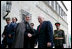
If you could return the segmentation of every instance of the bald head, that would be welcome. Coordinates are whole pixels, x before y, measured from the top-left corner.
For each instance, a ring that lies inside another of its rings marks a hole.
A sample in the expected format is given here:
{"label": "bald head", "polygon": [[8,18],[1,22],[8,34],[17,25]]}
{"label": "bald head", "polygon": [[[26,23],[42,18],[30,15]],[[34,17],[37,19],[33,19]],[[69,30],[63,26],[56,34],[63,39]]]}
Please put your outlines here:
{"label": "bald head", "polygon": [[43,15],[39,15],[38,18],[39,23],[42,23],[44,20],[44,16]]}

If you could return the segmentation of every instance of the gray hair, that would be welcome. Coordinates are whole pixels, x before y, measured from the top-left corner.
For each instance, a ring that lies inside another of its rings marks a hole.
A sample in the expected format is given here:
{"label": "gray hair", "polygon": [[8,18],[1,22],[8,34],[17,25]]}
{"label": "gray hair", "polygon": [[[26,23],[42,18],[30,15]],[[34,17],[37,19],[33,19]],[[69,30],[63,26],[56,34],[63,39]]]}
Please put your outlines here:
{"label": "gray hair", "polygon": [[38,17],[43,18],[45,17],[43,16],[45,15],[41,14],[37,17],[40,18]]}

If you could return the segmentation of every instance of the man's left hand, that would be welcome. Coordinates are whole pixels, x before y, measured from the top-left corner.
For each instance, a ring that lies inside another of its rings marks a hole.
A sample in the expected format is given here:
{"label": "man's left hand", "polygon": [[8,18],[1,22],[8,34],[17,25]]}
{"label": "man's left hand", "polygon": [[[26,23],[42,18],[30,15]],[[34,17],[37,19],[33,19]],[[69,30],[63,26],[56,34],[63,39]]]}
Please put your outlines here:
{"label": "man's left hand", "polygon": [[28,37],[32,37],[32,34],[28,33]]}
{"label": "man's left hand", "polygon": [[47,45],[47,47],[51,47],[51,42],[48,42]]}

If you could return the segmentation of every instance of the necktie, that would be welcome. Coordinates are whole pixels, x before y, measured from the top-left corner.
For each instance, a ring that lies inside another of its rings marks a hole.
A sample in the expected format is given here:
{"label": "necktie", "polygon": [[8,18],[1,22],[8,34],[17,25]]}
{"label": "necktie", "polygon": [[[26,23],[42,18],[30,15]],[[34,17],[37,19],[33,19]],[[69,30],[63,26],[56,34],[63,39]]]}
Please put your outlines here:
{"label": "necktie", "polygon": [[39,28],[39,32],[40,32],[41,24],[40,24]]}

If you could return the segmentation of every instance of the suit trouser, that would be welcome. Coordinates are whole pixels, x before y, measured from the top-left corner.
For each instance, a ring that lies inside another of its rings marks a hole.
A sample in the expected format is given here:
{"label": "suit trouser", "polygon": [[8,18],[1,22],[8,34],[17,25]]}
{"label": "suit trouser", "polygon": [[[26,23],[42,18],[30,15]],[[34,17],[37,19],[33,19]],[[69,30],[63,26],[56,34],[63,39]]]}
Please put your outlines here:
{"label": "suit trouser", "polygon": [[2,43],[1,48],[6,48],[7,44]]}
{"label": "suit trouser", "polygon": [[63,48],[63,45],[58,45],[60,46],[56,45],[55,44],[55,48]]}
{"label": "suit trouser", "polygon": [[7,44],[9,49],[10,48],[12,47],[12,43],[9,43]]}
{"label": "suit trouser", "polygon": [[29,40],[24,40],[24,48],[34,48],[34,41],[31,40],[33,39],[27,39]]}

